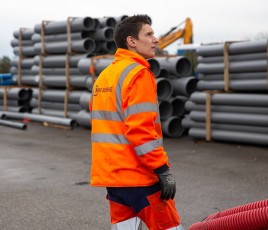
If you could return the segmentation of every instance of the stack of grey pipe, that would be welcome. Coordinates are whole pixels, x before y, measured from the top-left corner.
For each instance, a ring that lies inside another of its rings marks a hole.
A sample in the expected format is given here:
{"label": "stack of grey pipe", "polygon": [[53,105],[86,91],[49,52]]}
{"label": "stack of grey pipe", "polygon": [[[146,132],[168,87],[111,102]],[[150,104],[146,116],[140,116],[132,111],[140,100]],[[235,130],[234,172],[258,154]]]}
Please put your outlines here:
{"label": "stack of grey pipe", "polygon": [[[250,41],[229,43],[229,89],[233,91],[248,91],[256,92],[267,91],[267,40],[262,40],[258,41]],[[225,66],[224,61],[224,44],[217,44],[215,45],[204,45],[197,48],[198,62],[196,69],[199,81],[198,80],[197,89],[201,91],[204,90],[224,90],[224,70]]]}
{"label": "stack of grey pipe", "polygon": [[[31,38],[34,34],[34,30],[30,28],[21,28],[20,30],[14,31],[13,36],[14,37],[11,41],[11,46],[13,47],[13,51],[15,55],[11,62],[11,69],[10,71],[13,75],[13,80],[19,84],[24,84],[24,77],[33,77],[33,75],[31,69],[34,64],[33,59],[33,58],[36,54],[35,50],[34,49],[34,44]],[[18,81],[20,80],[21,82]]]}
{"label": "stack of grey pipe", "polygon": [[[184,130],[181,125],[181,118],[184,114],[185,110],[183,105],[189,96],[196,88],[197,79],[195,77],[189,76],[191,73],[191,64],[189,60],[185,57],[181,56],[174,56],[172,57],[157,57],[148,60],[151,66],[151,71],[155,74],[157,85],[157,90],[159,106],[160,117],[163,128],[163,135],[170,137],[179,137],[183,134]],[[93,60],[89,58],[84,58],[80,60],[79,59],[78,68],[81,72],[86,74],[92,65],[94,64],[96,78],[105,67],[106,67],[113,61],[113,57],[102,57],[104,58],[95,59],[93,64]]]}
{"label": "stack of grey pipe", "polygon": [[[189,136],[198,139],[205,139],[209,131],[212,140],[261,145],[268,145],[268,113],[267,54],[267,40],[258,41],[236,42],[229,45],[229,83],[230,90],[228,93],[224,91],[224,79],[223,48],[225,44],[211,45],[204,45],[197,49],[198,59],[197,71],[199,72],[197,88],[199,91],[206,90],[206,92],[194,92],[184,106],[190,114],[183,119],[182,124],[188,131]],[[206,101],[209,94],[211,98],[209,103]],[[210,116],[210,121],[206,120]],[[208,105],[210,104],[210,110]]]}
{"label": "stack of grey pipe", "polygon": [[151,69],[154,74],[156,78],[157,86],[157,91],[159,107],[160,118],[162,126],[163,136],[179,138],[183,135],[185,130],[181,123],[182,119],[186,112],[185,107],[185,103],[190,95],[196,90],[197,81],[196,77],[192,76],[192,65],[190,61],[187,57],[181,56],[165,56],[161,57],[156,57],[148,60],[151,66]]}
{"label": "stack of grey pipe", "polygon": [[[31,111],[30,102],[32,95],[32,90],[28,88],[6,88],[6,111],[13,112],[29,112]],[[5,110],[4,99],[5,101],[4,91],[5,89],[4,88],[0,88],[0,111],[4,111]]]}
{"label": "stack of grey pipe", "polygon": [[[36,86],[33,90],[33,97],[30,104],[33,108],[32,113],[61,117],[66,116],[66,109],[64,106],[66,98],[68,99],[67,116],[76,119],[79,125],[90,126],[89,120],[89,116],[85,116],[84,110],[88,108],[88,95],[91,93],[87,90],[92,87],[92,78],[89,73],[89,69],[85,75],[79,71],[77,66],[79,59],[87,57],[92,57],[97,55],[110,54],[114,53],[116,48],[113,38],[114,28],[118,22],[124,19],[127,15],[123,15],[119,17],[111,17],[95,18],[87,17],[69,18],[65,21],[44,21],[40,24],[35,25],[30,37],[32,44],[33,53],[30,60],[22,59],[22,66],[27,65],[28,71],[22,73],[21,82],[23,85]],[[41,88],[39,80],[42,79]],[[41,94],[41,100],[38,99]]]}

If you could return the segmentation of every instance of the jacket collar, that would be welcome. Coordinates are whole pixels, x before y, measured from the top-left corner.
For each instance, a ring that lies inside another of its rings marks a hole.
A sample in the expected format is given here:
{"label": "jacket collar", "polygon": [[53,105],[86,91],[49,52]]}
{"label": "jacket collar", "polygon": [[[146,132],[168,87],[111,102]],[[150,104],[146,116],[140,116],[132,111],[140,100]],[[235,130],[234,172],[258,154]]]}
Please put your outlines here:
{"label": "jacket collar", "polygon": [[134,62],[136,62],[146,67],[146,68],[150,68],[150,65],[148,61],[143,57],[137,53],[127,49],[119,48],[118,48],[115,54],[115,57],[114,62],[117,62],[121,60],[127,60],[125,59],[132,60]]}

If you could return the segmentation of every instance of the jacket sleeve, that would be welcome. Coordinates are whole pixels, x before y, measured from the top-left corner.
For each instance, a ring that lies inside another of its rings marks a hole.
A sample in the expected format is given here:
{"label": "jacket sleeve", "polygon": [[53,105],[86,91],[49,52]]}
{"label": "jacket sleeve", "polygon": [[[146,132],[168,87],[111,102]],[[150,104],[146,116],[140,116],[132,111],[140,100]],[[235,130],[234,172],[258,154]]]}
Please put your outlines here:
{"label": "jacket sleeve", "polygon": [[144,165],[156,173],[160,173],[168,169],[169,166],[167,154],[164,150],[163,145],[162,131],[158,106],[157,91],[157,87],[155,79],[151,72],[147,69],[143,69],[136,74],[128,83],[128,86],[126,92],[122,92],[123,104],[123,108],[125,116],[125,120],[124,121],[127,128],[125,134],[126,137],[134,147],[134,149],[140,160]]}

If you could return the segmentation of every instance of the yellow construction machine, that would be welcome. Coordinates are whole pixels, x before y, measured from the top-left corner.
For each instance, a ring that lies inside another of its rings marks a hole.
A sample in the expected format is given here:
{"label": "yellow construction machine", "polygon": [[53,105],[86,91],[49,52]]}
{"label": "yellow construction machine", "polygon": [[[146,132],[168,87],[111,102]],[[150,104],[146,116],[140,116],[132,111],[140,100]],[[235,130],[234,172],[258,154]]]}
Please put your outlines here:
{"label": "yellow construction machine", "polygon": [[[183,38],[183,44],[192,44],[193,40],[193,27],[192,22],[190,18],[186,18],[186,20],[181,23],[177,26],[173,27],[165,34],[161,36],[158,40],[159,40],[158,45],[158,53],[164,53],[163,49],[174,42],[175,41],[181,38]],[[184,23],[184,28],[181,28],[181,27]]]}

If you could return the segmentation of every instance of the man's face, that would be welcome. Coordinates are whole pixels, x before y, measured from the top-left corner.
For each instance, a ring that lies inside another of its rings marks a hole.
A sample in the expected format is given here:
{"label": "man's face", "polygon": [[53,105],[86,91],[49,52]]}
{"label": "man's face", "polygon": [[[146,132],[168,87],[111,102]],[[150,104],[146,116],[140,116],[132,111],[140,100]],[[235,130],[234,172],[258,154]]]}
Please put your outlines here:
{"label": "man's face", "polygon": [[144,24],[141,29],[138,36],[139,39],[132,38],[135,44],[135,48],[134,46],[135,51],[145,58],[147,59],[155,56],[158,39],[154,36],[154,32],[150,25],[146,24]]}

